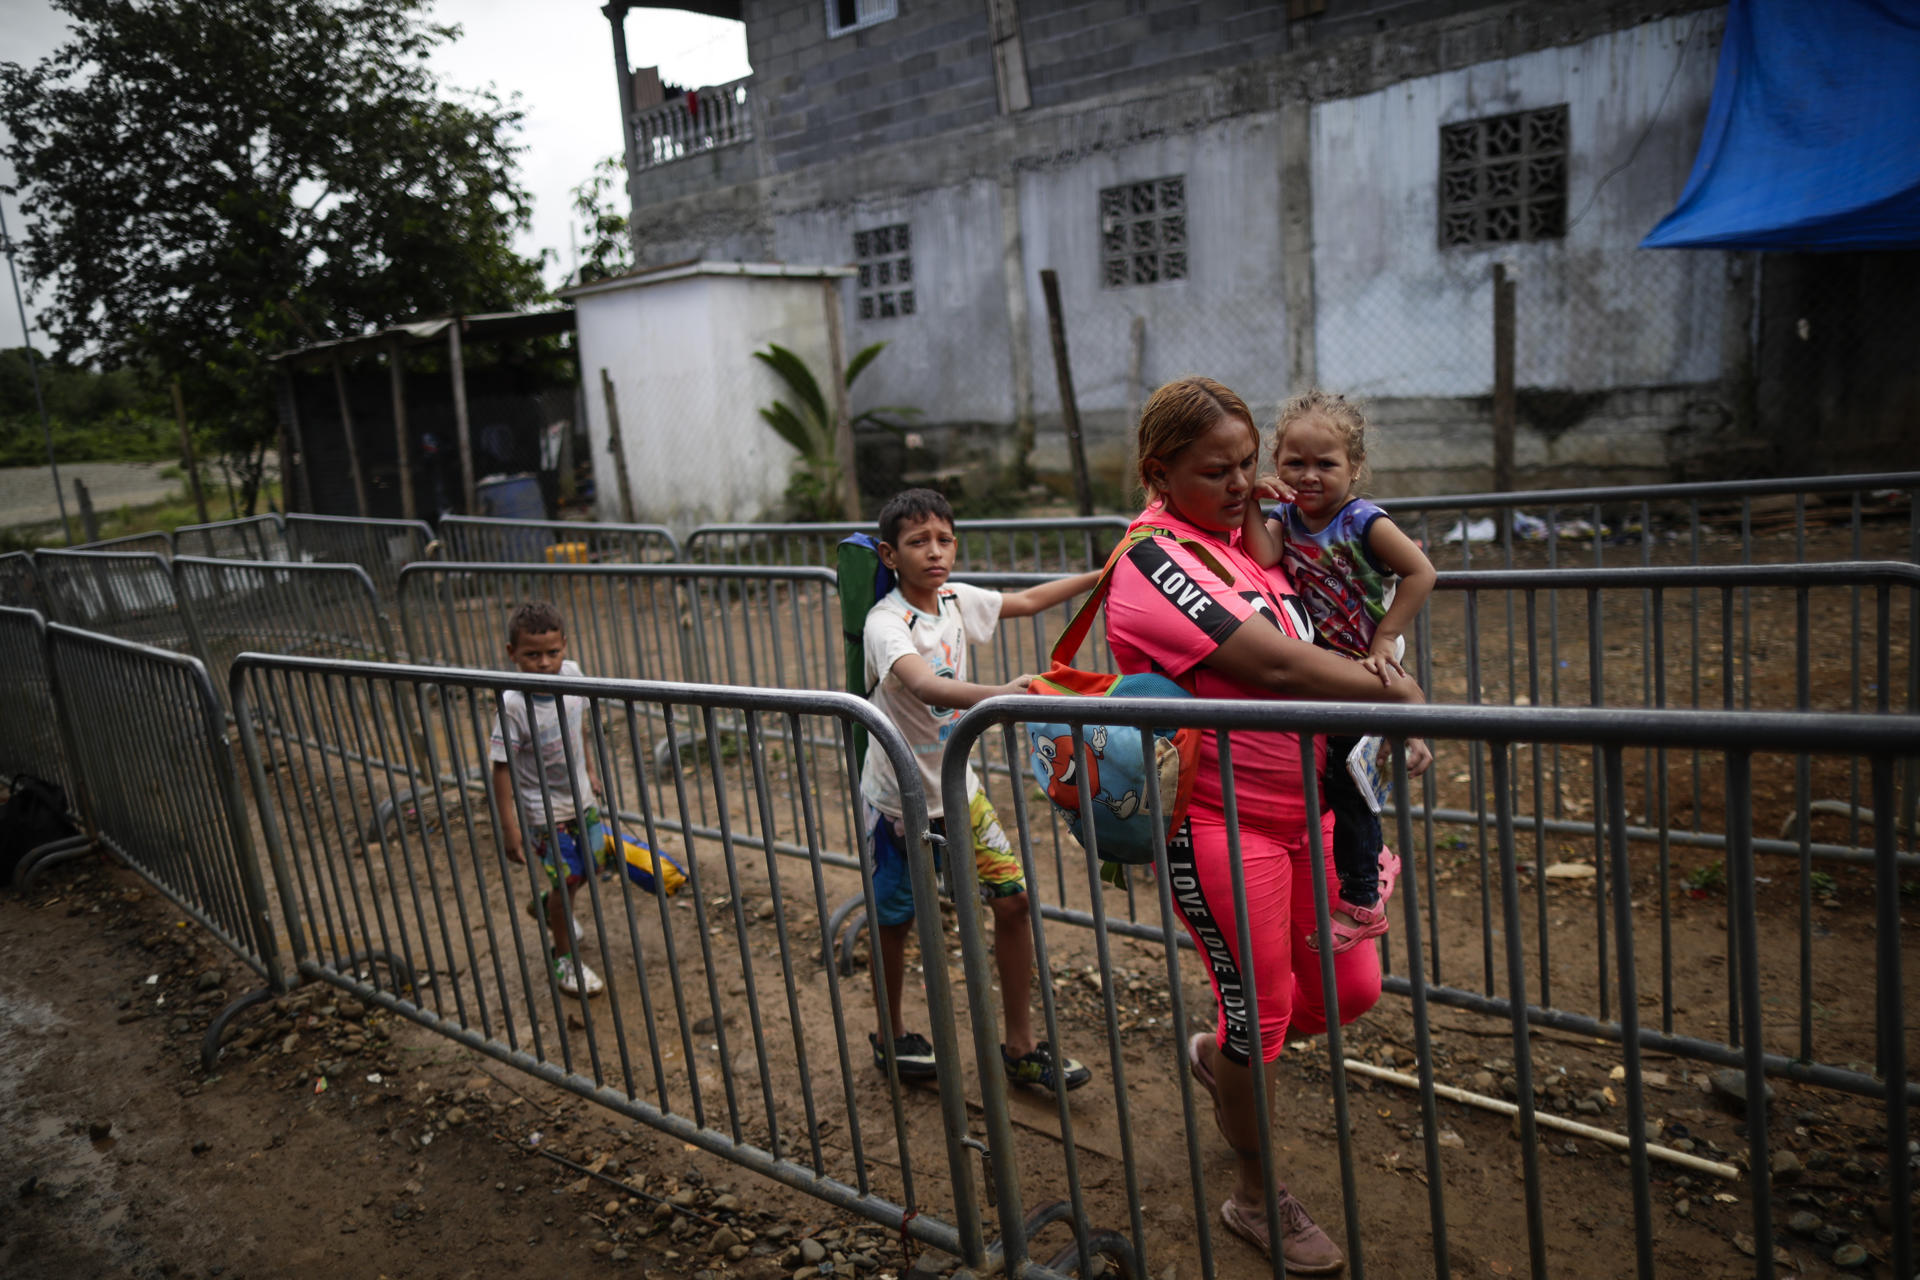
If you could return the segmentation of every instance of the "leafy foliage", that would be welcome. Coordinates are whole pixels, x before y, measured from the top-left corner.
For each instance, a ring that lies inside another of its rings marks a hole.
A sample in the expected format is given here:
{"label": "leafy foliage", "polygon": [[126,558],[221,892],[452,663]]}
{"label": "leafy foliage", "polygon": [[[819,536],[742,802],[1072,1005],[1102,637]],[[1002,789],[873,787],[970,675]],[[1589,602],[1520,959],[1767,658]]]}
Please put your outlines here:
{"label": "leafy foliage", "polygon": [[36,67],[0,63],[0,105],[12,133],[4,151],[28,193],[25,266],[52,298],[41,314],[63,357],[77,352],[143,370],[157,387],[178,375],[191,417],[207,426],[243,472],[250,512],[266,444],[275,434],[272,353],[304,343],[304,328],[341,335],[415,316],[503,309],[541,294],[537,266],[510,248],[530,211],[513,169],[520,112],[488,93],[446,96],[425,59],[457,30],[426,23],[424,0],[53,0],[72,25],[70,41]]}
{"label": "leafy foliage", "polygon": [[[802,358],[781,344],[771,343],[766,351],[754,351],[753,356],[773,369],[789,387],[798,405],[779,400],[759,411],[776,433],[798,454],[786,495],[795,517],[805,520],[826,520],[840,517],[841,467],[835,444],[832,411],[813,372]],[[854,428],[868,425],[897,429],[884,415],[912,416],[920,412],[912,407],[888,406],[863,411],[852,418]],[[856,378],[876,359],[886,344],[879,341],[857,352],[845,367],[844,384],[850,391]]]}
{"label": "leafy foliage", "polygon": [[[147,390],[131,369],[118,369],[100,372],[36,353],[40,384],[52,428],[56,452],[60,461],[155,460],[178,454],[178,437],[170,406]],[[38,466],[46,463],[45,444],[25,347],[0,350],[0,466]]]}
{"label": "leafy foliage", "polygon": [[624,157],[613,155],[604,158],[596,164],[586,180],[572,189],[573,209],[585,242],[581,247],[584,255],[571,283],[580,284],[624,273],[633,267],[628,217],[623,213],[626,191]]}

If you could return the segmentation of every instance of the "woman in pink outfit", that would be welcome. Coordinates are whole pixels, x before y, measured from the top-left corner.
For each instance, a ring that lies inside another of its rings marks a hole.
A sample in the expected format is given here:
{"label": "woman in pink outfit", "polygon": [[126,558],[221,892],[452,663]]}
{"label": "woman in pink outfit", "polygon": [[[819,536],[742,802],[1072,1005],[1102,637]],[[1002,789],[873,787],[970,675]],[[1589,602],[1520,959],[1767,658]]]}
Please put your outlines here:
{"label": "woman in pink outfit", "polygon": [[[1150,503],[1135,523],[1167,532],[1136,544],[1116,569],[1107,605],[1109,640],[1122,673],[1157,671],[1182,682],[1200,697],[1421,703],[1419,686],[1396,671],[1377,672],[1313,644],[1311,623],[1281,568],[1262,569],[1239,546],[1247,504],[1254,502],[1259,433],[1243,400],[1218,382],[1193,376],[1160,387],[1144,409],[1138,428],[1139,476]],[[1264,1250],[1271,1251],[1258,1152],[1261,1123],[1255,1107],[1246,973],[1252,971],[1269,1100],[1275,1096],[1273,1071],[1290,1025],[1310,1034],[1326,1030],[1326,1001],[1316,962],[1295,966],[1316,926],[1299,739],[1291,733],[1240,731],[1230,734],[1240,866],[1244,874],[1253,956],[1241,956],[1232,880],[1234,871],[1215,734],[1205,734],[1187,821],[1168,846],[1173,901],[1208,966],[1220,1014],[1216,1030],[1195,1035],[1189,1047],[1190,1069],[1213,1096],[1216,1120],[1236,1156],[1235,1191],[1221,1208],[1225,1225]],[[1284,1185],[1278,1188],[1281,1246],[1288,1271],[1312,1276],[1341,1270],[1343,1256]],[[1380,973],[1376,949],[1358,946],[1334,956],[1338,1007],[1343,1023],[1367,1011],[1379,997]],[[1330,884],[1334,881],[1332,814],[1322,813],[1322,848]],[[1417,774],[1430,762],[1424,748],[1409,744],[1409,768]]]}

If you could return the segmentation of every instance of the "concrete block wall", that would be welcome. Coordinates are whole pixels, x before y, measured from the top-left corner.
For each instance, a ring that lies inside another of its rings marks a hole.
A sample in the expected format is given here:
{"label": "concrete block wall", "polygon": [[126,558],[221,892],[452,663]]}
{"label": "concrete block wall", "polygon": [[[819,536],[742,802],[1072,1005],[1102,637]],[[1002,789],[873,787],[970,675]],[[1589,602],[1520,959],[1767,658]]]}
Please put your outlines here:
{"label": "concrete block wall", "polygon": [[762,96],[765,149],[772,172],[782,172],[833,159],[849,150],[930,138],[993,118],[998,113],[985,0],[903,0],[896,18],[829,39],[823,0],[750,0],[744,5],[754,92]]}

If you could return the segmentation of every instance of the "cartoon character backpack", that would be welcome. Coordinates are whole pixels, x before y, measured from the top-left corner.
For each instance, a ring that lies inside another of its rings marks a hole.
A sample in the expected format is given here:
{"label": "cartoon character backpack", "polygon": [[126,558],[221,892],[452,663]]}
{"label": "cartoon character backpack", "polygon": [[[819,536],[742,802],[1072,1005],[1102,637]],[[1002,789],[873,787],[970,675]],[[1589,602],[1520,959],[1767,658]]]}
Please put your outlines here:
{"label": "cartoon character backpack", "polygon": [[[1124,866],[1153,863],[1155,816],[1149,809],[1148,770],[1156,775],[1163,819],[1158,826],[1169,837],[1185,818],[1196,774],[1202,731],[1195,728],[1151,729],[1152,759],[1146,757],[1139,728],[1088,724],[1077,732],[1067,723],[1028,723],[1031,776],[1061,813],[1076,841],[1088,843],[1083,828],[1083,796],[1090,796],[1096,849],[1104,863],[1103,879],[1124,885]],[[1193,551],[1228,585],[1234,579],[1205,547],[1166,530],[1143,526],[1132,529],[1108,559],[1101,577],[1052,650],[1050,671],[1034,679],[1028,691],[1037,695],[1190,698],[1192,691],[1156,672],[1125,675],[1084,671],[1071,665],[1106,595],[1119,560],[1137,544],[1156,535],[1172,537]],[[1084,774],[1075,747],[1076,735],[1085,743]]]}

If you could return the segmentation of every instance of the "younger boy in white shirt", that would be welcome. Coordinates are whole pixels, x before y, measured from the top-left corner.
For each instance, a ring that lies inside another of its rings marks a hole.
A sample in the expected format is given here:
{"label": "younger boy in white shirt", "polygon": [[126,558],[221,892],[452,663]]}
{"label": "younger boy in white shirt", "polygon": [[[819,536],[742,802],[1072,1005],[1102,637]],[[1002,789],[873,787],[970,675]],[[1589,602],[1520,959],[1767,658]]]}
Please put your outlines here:
{"label": "younger boy in white shirt", "polygon": [[[550,885],[528,909],[550,929],[552,974],[560,991],[574,997],[597,995],[604,989],[603,980],[575,956],[576,928],[569,905],[573,889],[583,883],[591,868],[608,866],[610,842],[597,802],[598,783],[582,729],[590,713],[588,697],[534,695],[530,722],[525,694],[508,689],[500,694],[489,754],[499,835],[506,858],[523,863],[522,821]],[[550,603],[539,601],[520,605],[510,617],[507,653],[521,672],[534,675],[582,675],[578,665],[565,657],[566,639],[560,612]]]}

